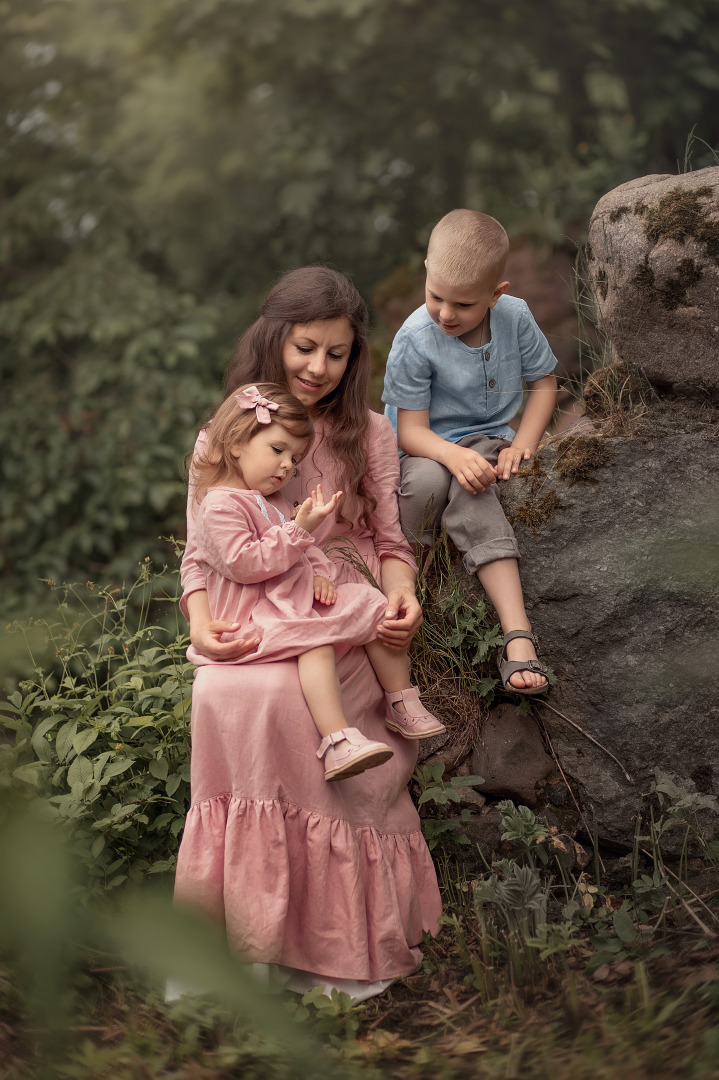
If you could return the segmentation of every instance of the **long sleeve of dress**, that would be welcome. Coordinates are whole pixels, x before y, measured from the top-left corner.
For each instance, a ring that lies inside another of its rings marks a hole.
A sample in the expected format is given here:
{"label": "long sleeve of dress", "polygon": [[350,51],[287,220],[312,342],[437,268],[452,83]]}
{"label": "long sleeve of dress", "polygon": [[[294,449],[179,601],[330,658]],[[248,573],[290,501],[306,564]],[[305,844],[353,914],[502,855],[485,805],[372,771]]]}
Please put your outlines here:
{"label": "long sleeve of dress", "polygon": [[[205,576],[197,558],[196,525],[196,512],[197,508],[194,502],[194,493],[195,487],[192,476],[191,469],[187,503],[187,539],[181,565],[180,577],[183,594],[180,601],[180,608],[184,616],[189,617],[185,598],[193,592],[206,589],[206,583]],[[192,456],[196,455],[204,449],[207,439],[204,429],[199,433]]]}
{"label": "long sleeve of dress", "polygon": [[227,579],[244,584],[261,582],[278,576],[297,563],[313,542],[311,535],[294,522],[270,526],[259,540],[251,519],[243,514],[241,508],[218,503],[207,497],[199,509],[197,528],[198,551],[204,562]]}
{"label": "long sleeve of dress", "polygon": [[397,493],[400,485],[400,468],[398,450],[389,418],[372,413],[368,445],[368,467],[366,477],[367,486],[378,503],[372,517],[375,550],[380,559],[391,557],[400,559],[416,571],[416,563],[410,546],[402,532],[399,521]]}

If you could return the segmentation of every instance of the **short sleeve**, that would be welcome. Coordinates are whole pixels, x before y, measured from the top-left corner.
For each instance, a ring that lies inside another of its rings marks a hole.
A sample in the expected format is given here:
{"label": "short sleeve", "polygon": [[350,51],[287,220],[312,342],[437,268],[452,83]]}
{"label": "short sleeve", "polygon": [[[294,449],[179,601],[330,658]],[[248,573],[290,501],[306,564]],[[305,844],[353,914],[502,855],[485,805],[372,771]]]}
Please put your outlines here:
{"label": "short sleeve", "polygon": [[428,356],[423,350],[417,333],[403,326],[395,337],[387,361],[382,399],[387,404],[401,408],[416,411],[429,409],[431,397],[431,368]]}
{"label": "short sleeve", "polygon": [[517,326],[517,337],[521,360],[522,379],[526,382],[534,381],[552,373],[558,363],[546,338],[540,329],[527,305],[523,303]]}

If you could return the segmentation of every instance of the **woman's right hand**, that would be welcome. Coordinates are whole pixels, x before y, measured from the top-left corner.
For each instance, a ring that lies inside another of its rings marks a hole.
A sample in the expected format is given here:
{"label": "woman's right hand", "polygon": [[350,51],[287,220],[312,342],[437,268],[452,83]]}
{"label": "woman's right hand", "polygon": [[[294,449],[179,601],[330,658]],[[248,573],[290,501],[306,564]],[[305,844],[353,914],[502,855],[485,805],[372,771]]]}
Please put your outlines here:
{"label": "woman's right hand", "polygon": [[254,651],[259,644],[260,638],[255,636],[250,638],[239,638],[224,642],[220,640],[224,634],[237,632],[240,628],[240,624],[221,620],[209,620],[190,625],[190,640],[195,649],[201,654],[212,660],[221,661],[230,661],[240,659]]}

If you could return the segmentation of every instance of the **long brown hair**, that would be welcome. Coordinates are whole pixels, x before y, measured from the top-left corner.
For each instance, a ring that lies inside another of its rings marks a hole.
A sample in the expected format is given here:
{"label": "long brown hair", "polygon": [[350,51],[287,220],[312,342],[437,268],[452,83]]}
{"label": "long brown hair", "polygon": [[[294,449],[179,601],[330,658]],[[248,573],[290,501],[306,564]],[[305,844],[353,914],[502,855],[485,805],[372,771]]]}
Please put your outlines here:
{"label": "long brown hair", "polygon": [[[220,485],[237,476],[237,464],[232,452],[233,447],[247,443],[265,427],[259,420],[255,409],[244,408],[238,400],[239,394],[249,386],[240,386],[226,398],[216,411],[207,429],[207,442],[202,452],[191,459],[191,481],[195,486],[193,499],[196,504],[200,503],[210,487]],[[262,397],[277,404],[278,408],[270,412],[271,422],[280,424],[297,438],[312,440],[314,427],[306,407],[282,386],[271,383],[258,383],[254,386]]]}
{"label": "long brown hair", "polygon": [[[327,419],[325,436],[330,453],[337,463],[337,486],[345,492],[342,502],[349,508],[358,503],[360,522],[368,528],[377,501],[364,483],[367,466],[368,399],[370,374],[370,352],[367,339],[368,309],[357,289],[344,275],[326,266],[308,266],[287,272],[268,294],[259,317],[242,336],[225,374],[225,393],[230,396],[241,384],[263,379],[287,386],[282,357],[284,344],[293,326],[345,317],[351,325],[353,340],[346,370],[338,386],[317,404],[314,415]],[[347,520],[339,513],[339,520]]]}

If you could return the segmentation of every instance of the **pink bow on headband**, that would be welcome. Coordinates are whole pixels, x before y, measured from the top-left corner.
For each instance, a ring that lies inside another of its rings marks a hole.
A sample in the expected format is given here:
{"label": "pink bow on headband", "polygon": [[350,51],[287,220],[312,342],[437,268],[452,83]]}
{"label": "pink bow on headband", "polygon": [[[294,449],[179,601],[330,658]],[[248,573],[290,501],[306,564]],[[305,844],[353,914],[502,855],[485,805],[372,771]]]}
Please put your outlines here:
{"label": "pink bow on headband", "polygon": [[242,392],[235,395],[235,399],[243,409],[255,409],[257,421],[261,424],[267,424],[271,423],[270,410],[275,411],[280,407],[277,403],[269,400],[261,396],[255,386],[251,386]]}

